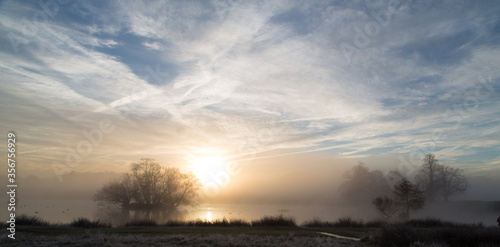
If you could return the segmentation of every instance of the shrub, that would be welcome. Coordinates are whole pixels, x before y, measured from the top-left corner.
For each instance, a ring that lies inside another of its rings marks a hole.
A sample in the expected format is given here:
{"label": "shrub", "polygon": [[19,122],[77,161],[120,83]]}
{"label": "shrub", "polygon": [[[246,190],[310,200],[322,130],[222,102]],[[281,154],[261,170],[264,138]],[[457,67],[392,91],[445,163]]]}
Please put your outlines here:
{"label": "shrub", "polygon": [[219,227],[235,227],[250,226],[250,223],[242,219],[233,219],[229,220],[224,217],[223,219],[218,219],[211,221],[204,220],[198,219],[193,221],[189,221],[184,223],[185,226],[208,227],[212,226]]}
{"label": "shrub", "polygon": [[231,219],[230,222],[230,226],[237,227],[247,227],[252,225],[248,222],[242,219]]}
{"label": "shrub", "polygon": [[424,219],[414,219],[406,221],[405,224],[406,225],[414,227],[426,228],[439,227],[461,228],[483,228],[483,224],[481,223],[473,224],[459,223],[448,221],[444,221],[438,218],[426,218]]}
{"label": "shrub", "polygon": [[371,221],[365,224],[362,220],[355,220],[349,217],[343,217],[334,222],[323,221],[316,217],[311,220],[305,221],[302,225],[302,226],[307,227],[355,227],[359,228],[364,227],[378,227],[383,225],[386,223],[383,221]]}
{"label": "shrub", "polygon": [[218,219],[215,220],[211,222],[212,226],[222,226],[226,227],[229,226],[229,221],[224,217],[222,220]]}
{"label": "shrub", "polygon": [[16,217],[16,221],[15,224],[17,225],[36,226],[48,226],[49,224],[50,223],[36,216],[30,216],[23,214]]}
{"label": "shrub", "polygon": [[99,220],[92,221],[86,218],[82,217],[81,217],[72,221],[69,225],[73,227],[86,228],[108,228],[112,226],[109,224],[104,223]]}
{"label": "shrub", "polygon": [[330,227],[334,224],[327,221],[323,221],[317,217],[315,217],[311,220],[306,221],[301,225],[304,227]]}
{"label": "shrub", "polygon": [[394,224],[390,225],[384,226],[371,233],[364,239],[362,239],[376,245],[381,246],[411,246],[409,245],[418,241],[417,236],[416,230],[410,227],[400,224]]}
{"label": "shrub", "polygon": [[256,220],[252,221],[252,226],[259,226],[257,227],[266,226],[297,226],[294,218],[292,217],[287,217],[282,214],[275,216],[266,216],[258,220]]}
{"label": "shrub", "polygon": [[212,226],[212,223],[210,221],[206,220],[196,219],[198,220],[190,221],[186,224],[189,226]]}

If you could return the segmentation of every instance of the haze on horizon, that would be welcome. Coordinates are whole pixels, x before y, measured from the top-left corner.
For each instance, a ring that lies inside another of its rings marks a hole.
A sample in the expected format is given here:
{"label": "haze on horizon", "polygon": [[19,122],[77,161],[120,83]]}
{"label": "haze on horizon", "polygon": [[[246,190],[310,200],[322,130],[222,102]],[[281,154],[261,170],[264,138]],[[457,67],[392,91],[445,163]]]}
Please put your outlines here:
{"label": "haze on horizon", "polygon": [[[0,5],[0,88],[0,128],[4,142],[9,131],[14,131],[18,139],[18,177],[38,176],[63,184],[68,174],[127,172],[131,163],[144,157],[156,159],[161,165],[177,167],[203,175],[228,171],[227,165],[234,165],[237,170],[220,188],[221,197],[271,198],[275,194],[304,197],[312,193],[320,197],[341,183],[344,172],[360,160],[372,169],[413,171],[426,153],[434,153],[442,164],[463,169],[465,175],[479,184],[464,198],[478,200],[500,200],[497,183],[500,179],[500,69],[500,28],[499,5],[496,1],[434,2],[378,1],[370,2],[248,1],[94,1],[41,4],[37,2],[2,1]],[[5,161],[6,149],[0,149],[0,157]],[[0,182],[6,178],[6,171],[2,168]],[[215,182],[208,176],[205,185]]]}

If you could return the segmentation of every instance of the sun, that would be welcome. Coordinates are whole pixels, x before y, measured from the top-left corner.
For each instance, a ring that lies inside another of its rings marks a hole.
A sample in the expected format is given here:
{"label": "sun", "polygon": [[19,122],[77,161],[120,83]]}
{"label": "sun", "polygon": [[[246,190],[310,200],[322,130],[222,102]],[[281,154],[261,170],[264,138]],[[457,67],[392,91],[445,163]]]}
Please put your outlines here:
{"label": "sun", "polygon": [[204,185],[208,184],[214,181],[214,177],[221,172],[225,171],[228,163],[224,158],[216,156],[206,156],[202,157],[192,156],[189,161],[191,164],[190,168],[194,174],[200,181]]}

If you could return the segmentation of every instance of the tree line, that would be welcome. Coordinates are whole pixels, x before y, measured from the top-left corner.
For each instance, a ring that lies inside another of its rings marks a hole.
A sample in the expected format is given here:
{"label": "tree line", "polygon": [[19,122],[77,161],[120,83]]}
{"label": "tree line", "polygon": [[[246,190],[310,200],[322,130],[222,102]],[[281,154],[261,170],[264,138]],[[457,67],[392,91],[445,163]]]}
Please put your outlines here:
{"label": "tree line", "polygon": [[[363,162],[356,165],[345,174],[346,180],[340,187],[342,197],[346,202],[358,204],[372,203],[380,215],[389,218],[396,216],[405,219],[409,218],[410,211],[422,208],[426,201],[446,200],[459,193],[465,192],[469,187],[467,180],[460,169],[439,164],[434,154],[427,154],[423,160],[415,176],[411,178],[403,175],[398,171],[390,171],[387,176],[379,170],[370,170]],[[94,199],[101,204],[120,207],[124,209],[174,209],[182,205],[194,205],[201,186],[200,182],[192,172],[184,173],[177,168],[163,167],[153,159],[144,158],[137,162],[132,164],[129,172],[106,184],[94,195]],[[394,186],[390,185],[394,182]]]}
{"label": "tree line", "polygon": [[[366,203],[371,202],[381,216],[389,218],[397,216],[403,219],[409,219],[410,211],[419,209],[424,206],[426,201],[430,202],[440,200],[446,201],[451,197],[459,193],[465,192],[470,186],[461,169],[443,165],[439,163],[434,154],[427,154],[424,158],[415,176],[412,178],[402,175],[400,171],[390,171],[387,177],[379,170],[370,170],[365,164],[361,162],[346,173],[346,181],[340,186],[342,198],[348,202],[353,203]],[[389,182],[396,182],[392,188]]]}

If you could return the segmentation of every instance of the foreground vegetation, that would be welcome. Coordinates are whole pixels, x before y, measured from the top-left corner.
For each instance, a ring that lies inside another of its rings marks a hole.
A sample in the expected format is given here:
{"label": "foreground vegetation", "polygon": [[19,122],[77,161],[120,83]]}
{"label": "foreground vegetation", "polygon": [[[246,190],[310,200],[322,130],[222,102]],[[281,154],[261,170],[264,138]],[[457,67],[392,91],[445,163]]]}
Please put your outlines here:
{"label": "foreground vegetation", "polygon": [[371,233],[363,239],[366,241],[381,246],[455,246],[459,247],[464,246],[479,246],[483,247],[488,246],[499,246],[500,242],[500,234],[499,229],[491,227],[492,228],[476,228],[471,226],[461,227],[438,227],[420,228],[412,227],[407,224],[392,224],[390,225],[384,226]]}
{"label": "foreground vegetation", "polygon": [[[240,219],[194,220],[189,221],[173,220],[161,224],[153,220],[134,220],[120,226],[112,226],[99,220],[91,220],[84,218],[78,218],[67,224],[52,224],[38,217],[22,215],[17,218],[16,223],[17,228],[24,245],[26,240],[47,242],[47,246],[62,244],[72,246],[80,246],[78,241],[68,241],[76,236],[88,244],[97,244],[104,239],[114,239],[123,246],[131,245],[148,245],[155,246],[154,241],[161,241],[182,246],[194,246],[204,241],[212,241],[212,246],[229,246],[234,245],[247,246],[249,240],[252,246],[362,246],[469,246],[498,246],[500,242],[500,230],[495,227],[484,227],[481,223],[475,224],[467,224],[441,220],[436,218],[418,219],[395,223],[391,223],[380,220],[366,221],[358,220],[347,217],[340,218],[336,221],[325,221],[315,218],[298,225],[294,218],[282,215],[266,216],[251,222]],[[348,237],[359,238],[362,242],[356,242],[349,240],[340,240],[318,234],[324,232]],[[1,245],[16,246],[14,242],[10,241],[5,237],[0,240]],[[140,241],[133,244],[135,240]]]}
{"label": "foreground vegetation", "polygon": [[[256,226],[247,221],[236,219],[231,220],[221,219],[210,221],[199,220],[187,221],[174,220],[159,224],[151,220],[136,220],[117,227],[111,227],[97,220],[91,220],[83,218],[76,219],[68,224],[51,224],[37,217],[22,216],[23,220],[18,222],[16,240],[12,241],[5,237],[0,238],[0,246],[26,246],[30,245],[39,246],[312,246],[338,246],[351,247],[360,246],[359,244],[348,240],[341,240],[317,234],[315,231],[298,227],[293,218],[281,215],[262,218],[259,222],[260,226]],[[293,225],[282,226],[289,223],[293,221]]]}
{"label": "foreground vegetation", "polygon": [[63,235],[53,236],[45,236],[19,235],[23,240],[22,242],[8,241],[4,239],[0,240],[1,246],[70,246],[74,247],[95,246],[103,246],[107,247],[116,246],[156,247],[175,246],[221,246],[225,247],[236,246],[244,247],[249,246],[308,247],[355,247],[360,245],[348,240],[341,240],[320,236],[296,236],[292,234],[268,235],[242,234],[237,234],[227,235],[218,233],[208,234],[163,234],[149,235],[141,233],[133,234],[119,234],[98,232],[96,233],[85,233],[74,236]]}
{"label": "foreground vegetation", "polygon": [[[445,221],[436,218],[416,219],[403,222],[391,223],[378,220],[365,222],[347,217],[340,218],[336,221],[323,221],[317,218],[310,220],[298,225],[294,218],[282,215],[268,216],[250,222],[240,219],[195,220],[189,221],[173,220],[161,224],[152,220],[143,220],[131,221],[123,225],[115,227],[101,221],[78,218],[67,224],[52,224],[37,217],[23,215],[17,218],[16,224],[20,241],[35,241],[47,242],[46,246],[61,245],[61,241],[76,244],[68,246],[79,246],[80,242],[67,240],[78,238],[90,245],[98,244],[105,239],[116,241],[124,246],[130,244],[136,246],[155,246],[153,241],[164,241],[173,245],[184,246],[195,246],[205,241],[211,242],[211,246],[230,246],[234,245],[245,246],[376,246],[444,246],[498,246],[500,242],[500,229],[493,227],[484,227],[481,223],[475,224],[468,224]],[[349,240],[341,240],[319,234],[322,232],[355,238],[359,238],[362,242],[356,242]],[[0,241],[3,246],[18,246],[4,236]]]}

